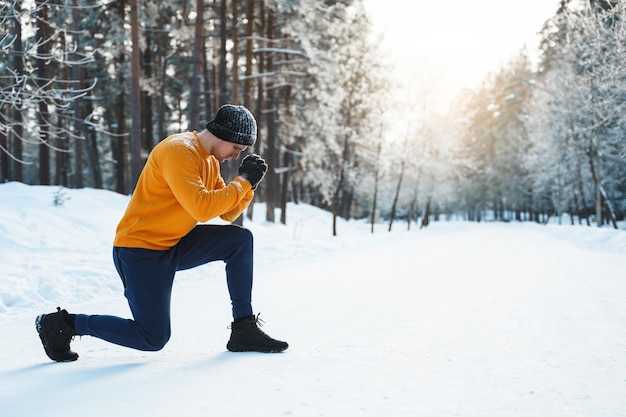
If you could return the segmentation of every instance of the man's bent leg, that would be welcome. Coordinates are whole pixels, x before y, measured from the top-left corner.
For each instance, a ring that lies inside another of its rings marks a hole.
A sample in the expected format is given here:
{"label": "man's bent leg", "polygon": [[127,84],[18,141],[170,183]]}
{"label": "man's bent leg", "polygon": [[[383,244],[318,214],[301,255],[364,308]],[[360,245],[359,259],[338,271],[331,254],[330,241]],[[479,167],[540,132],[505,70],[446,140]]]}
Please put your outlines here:
{"label": "man's bent leg", "polygon": [[214,261],[221,260],[226,263],[226,275],[228,288],[232,304],[232,313],[234,318],[245,317],[253,314],[251,303],[251,295],[253,279],[253,236],[249,230],[236,225],[198,225],[173,248],[177,252],[178,264],[178,270],[188,269]]}
{"label": "man's bent leg", "polygon": [[281,352],[288,348],[288,344],[270,337],[260,329],[258,316],[254,317],[251,302],[251,295],[253,271],[253,236],[249,230],[235,225],[201,225],[195,227],[175,248],[179,261],[178,266],[179,270],[191,268],[211,261],[222,260],[226,263],[227,282],[232,304],[232,309],[234,320],[231,324],[231,335],[227,345],[228,350],[236,352],[250,351],[263,352]]}
{"label": "man's bent leg", "polygon": [[170,318],[170,303],[173,278],[175,272],[170,251],[154,251],[145,249],[125,248],[114,248],[114,261],[125,287],[125,294],[132,312],[134,320],[120,318],[114,316],[77,314],[75,321],[76,334],[81,335],[90,335],[120,345],[140,350],[151,351],[160,350],[168,341],[171,333]]}

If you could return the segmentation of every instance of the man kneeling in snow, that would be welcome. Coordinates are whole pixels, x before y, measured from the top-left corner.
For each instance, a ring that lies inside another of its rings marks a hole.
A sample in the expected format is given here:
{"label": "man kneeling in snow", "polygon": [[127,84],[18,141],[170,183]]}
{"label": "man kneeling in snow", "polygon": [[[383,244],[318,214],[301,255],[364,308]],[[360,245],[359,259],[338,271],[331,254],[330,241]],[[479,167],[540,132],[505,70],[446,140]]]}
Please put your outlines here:
{"label": "man kneeling in snow", "polygon": [[219,164],[230,158],[235,159],[256,141],[257,124],[251,113],[244,106],[223,105],[204,130],[175,134],[160,142],[151,152],[124,215],[117,228],[113,251],[114,262],[123,284],[134,320],[105,315],[69,314],[65,309],[36,317],[36,327],[46,353],[54,361],[75,361],[79,356],[69,348],[74,335],[89,335],[120,345],[144,351],[161,350],[170,338],[170,300],[175,272],[219,260],[226,262],[227,284],[232,304],[233,319],[227,350],[234,351],[282,352],[289,344],[269,337],[259,327],[259,318],[253,314],[251,303],[253,272],[253,238],[250,231],[236,225],[215,225],[197,224],[219,216],[226,221],[233,221],[245,210],[254,196],[254,191],[269,168],[260,156],[252,154],[245,157],[239,168],[239,176],[226,185],[220,173]]}

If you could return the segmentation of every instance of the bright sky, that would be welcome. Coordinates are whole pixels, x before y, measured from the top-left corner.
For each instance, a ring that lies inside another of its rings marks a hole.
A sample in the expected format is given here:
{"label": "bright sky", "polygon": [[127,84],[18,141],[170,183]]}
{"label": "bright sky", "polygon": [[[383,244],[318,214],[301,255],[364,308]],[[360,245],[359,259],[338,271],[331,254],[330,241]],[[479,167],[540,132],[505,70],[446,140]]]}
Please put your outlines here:
{"label": "bright sky", "polygon": [[537,33],[547,19],[555,15],[560,0],[516,0],[512,1],[494,0],[449,0],[445,1],[427,0],[363,0],[377,32],[384,32],[386,49],[390,53],[401,78],[412,80],[422,80],[446,109],[447,104],[462,87],[477,87],[488,72],[496,71],[526,44],[533,50],[537,44]]}

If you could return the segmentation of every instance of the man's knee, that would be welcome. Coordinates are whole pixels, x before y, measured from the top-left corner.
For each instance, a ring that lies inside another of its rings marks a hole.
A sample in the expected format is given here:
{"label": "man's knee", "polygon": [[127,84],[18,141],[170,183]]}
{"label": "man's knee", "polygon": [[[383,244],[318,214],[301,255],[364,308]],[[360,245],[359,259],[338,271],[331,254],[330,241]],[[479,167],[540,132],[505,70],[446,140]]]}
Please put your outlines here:
{"label": "man's knee", "polygon": [[160,335],[148,334],[144,334],[144,341],[145,345],[143,350],[148,351],[158,351],[162,349],[166,345],[170,338],[170,332],[166,332]]}
{"label": "man's knee", "polygon": [[248,229],[240,226],[234,225],[228,225],[225,227],[229,228],[229,233],[232,233],[234,237],[235,236],[237,240],[244,242],[252,242],[253,238],[252,232]]}
{"label": "man's knee", "polygon": [[223,244],[230,246],[231,248],[240,252],[242,251],[247,253],[252,251],[253,245],[253,236],[252,232],[248,229],[240,226],[234,225],[227,225],[227,234],[224,235],[225,239]]}

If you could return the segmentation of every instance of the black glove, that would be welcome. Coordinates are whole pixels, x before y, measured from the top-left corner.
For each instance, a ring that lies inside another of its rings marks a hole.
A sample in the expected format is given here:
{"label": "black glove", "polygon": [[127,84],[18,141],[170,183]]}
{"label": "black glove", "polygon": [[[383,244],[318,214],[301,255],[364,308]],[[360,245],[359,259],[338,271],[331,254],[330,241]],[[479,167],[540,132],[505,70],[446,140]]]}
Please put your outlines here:
{"label": "black glove", "polygon": [[252,189],[255,189],[263,178],[268,168],[268,166],[263,158],[258,155],[254,154],[250,154],[243,159],[241,164],[239,168],[239,175],[249,181],[252,186]]}

